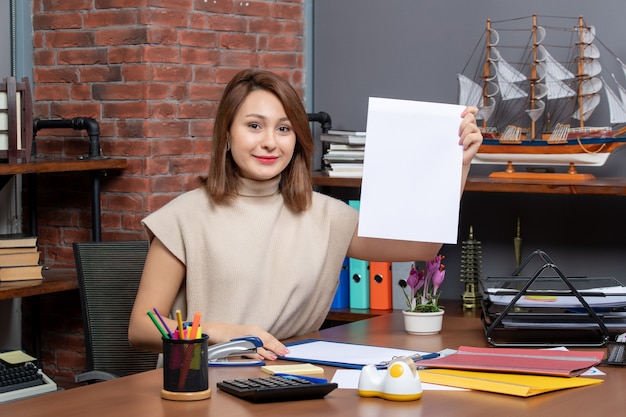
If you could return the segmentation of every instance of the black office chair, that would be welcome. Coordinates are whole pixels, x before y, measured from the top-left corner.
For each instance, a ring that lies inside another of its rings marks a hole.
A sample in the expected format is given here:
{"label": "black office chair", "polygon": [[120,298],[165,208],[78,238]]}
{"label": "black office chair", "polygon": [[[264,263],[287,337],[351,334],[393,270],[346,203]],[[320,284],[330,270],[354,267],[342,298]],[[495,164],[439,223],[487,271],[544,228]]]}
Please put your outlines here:
{"label": "black office chair", "polygon": [[86,347],[87,371],[76,375],[75,382],[98,382],[157,368],[158,353],[140,351],[130,346],[127,333],[130,315],[138,287],[149,245],[147,241],[118,241],[116,242],[82,242],[73,244],[81,299]]}

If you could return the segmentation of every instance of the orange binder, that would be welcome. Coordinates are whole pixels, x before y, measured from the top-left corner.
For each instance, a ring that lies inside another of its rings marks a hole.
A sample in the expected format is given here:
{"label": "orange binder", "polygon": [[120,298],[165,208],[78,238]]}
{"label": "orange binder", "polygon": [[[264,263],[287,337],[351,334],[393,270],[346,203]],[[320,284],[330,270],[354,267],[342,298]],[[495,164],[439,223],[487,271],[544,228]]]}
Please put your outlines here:
{"label": "orange binder", "polygon": [[370,288],[370,309],[390,310],[393,308],[392,301],[392,262],[370,262],[369,266]]}

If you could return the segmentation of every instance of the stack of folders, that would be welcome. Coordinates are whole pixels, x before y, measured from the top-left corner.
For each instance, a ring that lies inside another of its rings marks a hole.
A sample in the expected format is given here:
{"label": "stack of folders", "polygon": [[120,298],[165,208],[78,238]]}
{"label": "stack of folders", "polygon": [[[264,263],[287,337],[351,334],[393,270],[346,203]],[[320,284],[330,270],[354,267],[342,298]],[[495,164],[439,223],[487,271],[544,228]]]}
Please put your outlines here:
{"label": "stack of folders", "polygon": [[43,266],[40,263],[40,252],[37,246],[37,237],[20,234],[5,234],[0,236],[0,281],[19,281],[24,280],[43,279],[42,270]]}
{"label": "stack of folders", "polygon": [[324,169],[330,177],[343,177],[362,178],[365,143],[365,132],[334,130],[330,129],[327,133],[320,134],[320,138],[324,145],[326,150],[323,156],[324,165]]}
{"label": "stack of folders", "polygon": [[[337,309],[343,308],[364,309],[391,310],[399,303],[404,303],[404,296],[399,285],[395,281],[406,278],[410,269],[409,263],[373,262],[346,257],[343,264],[339,279],[339,285],[332,304],[330,308]],[[359,200],[349,200],[348,204],[357,209],[361,207]],[[394,279],[394,271],[399,271],[398,279]],[[405,268],[406,274],[402,275]]]}
{"label": "stack of folders", "polygon": [[578,351],[513,348],[482,348],[461,346],[456,353],[438,358],[420,361],[419,366],[426,369],[419,370],[420,379],[427,383],[527,397],[552,391],[598,384],[604,382],[600,379],[579,376],[601,362],[605,351]]}

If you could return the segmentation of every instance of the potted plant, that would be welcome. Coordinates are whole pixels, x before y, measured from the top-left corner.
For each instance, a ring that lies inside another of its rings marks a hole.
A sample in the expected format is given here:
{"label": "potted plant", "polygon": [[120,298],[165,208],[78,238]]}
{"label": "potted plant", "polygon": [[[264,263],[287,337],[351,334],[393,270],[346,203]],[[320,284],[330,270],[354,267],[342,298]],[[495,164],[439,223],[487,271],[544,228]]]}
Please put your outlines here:
{"label": "potted plant", "polygon": [[409,276],[406,280],[406,286],[403,287],[403,291],[406,298],[407,309],[403,310],[405,329],[408,333],[422,335],[435,334],[440,332],[442,327],[444,311],[438,304],[439,298],[441,293],[439,289],[445,278],[445,265],[441,263],[445,256],[439,255],[426,263],[426,269],[418,270],[412,265]]}

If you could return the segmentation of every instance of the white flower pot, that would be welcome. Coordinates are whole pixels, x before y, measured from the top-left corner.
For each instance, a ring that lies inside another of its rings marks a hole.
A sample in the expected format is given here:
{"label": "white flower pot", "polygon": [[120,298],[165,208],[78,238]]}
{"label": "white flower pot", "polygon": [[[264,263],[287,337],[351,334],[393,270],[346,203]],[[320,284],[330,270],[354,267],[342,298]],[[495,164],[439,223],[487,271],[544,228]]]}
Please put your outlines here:
{"label": "white flower pot", "polygon": [[428,335],[437,334],[441,331],[443,322],[444,310],[440,310],[439,312],[411,312],[404,310],[403,312],[405,329],[409,334],[420,335]]}

